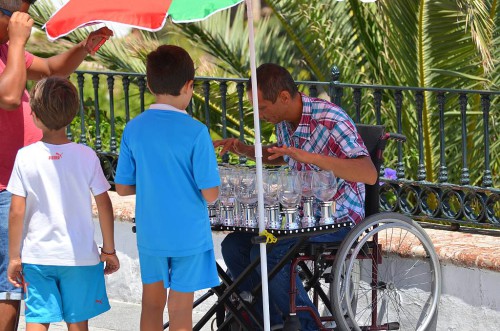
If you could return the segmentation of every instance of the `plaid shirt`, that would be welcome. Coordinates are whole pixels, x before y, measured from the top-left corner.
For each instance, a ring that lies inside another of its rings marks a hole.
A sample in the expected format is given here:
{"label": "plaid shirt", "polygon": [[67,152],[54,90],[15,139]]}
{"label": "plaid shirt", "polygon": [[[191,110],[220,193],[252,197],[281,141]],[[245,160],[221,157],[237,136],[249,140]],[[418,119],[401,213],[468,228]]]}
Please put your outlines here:
{"label": "plaid shirt", "polygon": [[[289,122],[283,121],[276,125],[277,146],[290,146],[314,153],[345,159],[369,155],[365,146],[357,131],[353,121],[339,106],[321,99],[313,98],[301,94],[303,106],[302,116],[297,129],[293,130]],[[365,187],[363,183],[357,183],[337,178],[338,188],[337,192],[333,198],[336,202],[336,218],[338,222],[351,221],[357,223],[364,218]],[[285,160],[291,168],[298,170],[319,170],[315,165],[300,163],[284,155]]]}

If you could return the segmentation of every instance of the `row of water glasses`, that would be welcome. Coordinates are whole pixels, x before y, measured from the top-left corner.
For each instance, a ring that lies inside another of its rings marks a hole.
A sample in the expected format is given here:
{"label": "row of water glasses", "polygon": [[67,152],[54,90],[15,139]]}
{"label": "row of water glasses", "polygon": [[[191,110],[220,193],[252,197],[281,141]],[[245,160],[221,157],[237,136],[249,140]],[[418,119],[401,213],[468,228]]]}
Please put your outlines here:
{"label": "row of water glasses", "polygon": [[[263,188],[265,211],[265,223],[267,229],[284,229],[289,230],[320,225],[333,224],[334,202],[331,201],[337,190],[336,179],[333,173],[329,171],[317,171],[309,170],[299,172],[286,168],[278,169],[263,169]],[[258,228],[258,216],[256,212],[257,202],[257,179],[255,168],[220,166],[219,171],[221,181],[219,197],[217,202],[208,206],[211,225],[236,226],[254,228]],[[319,200],[321,208],[321,218],[317,219],[314,214],[313,203],[315,199]],[[301,205],[303,210],[303,216],[299,218],[298,209]]]}

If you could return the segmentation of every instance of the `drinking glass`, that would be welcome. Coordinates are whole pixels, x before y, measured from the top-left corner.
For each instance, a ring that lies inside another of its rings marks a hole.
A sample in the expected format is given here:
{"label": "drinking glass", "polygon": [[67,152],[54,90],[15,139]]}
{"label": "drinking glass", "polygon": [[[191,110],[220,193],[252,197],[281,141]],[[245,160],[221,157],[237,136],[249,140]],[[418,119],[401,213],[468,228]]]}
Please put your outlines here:
{"label": "drinking glass", "polygon": [[302,190],[302,197],[303,215],[301,221],[302,227],[312,227],[316,226],[316,220],[314,216],[313,207],[314,195],[312,191],[312,177],[315,170],[306,170],[299,173],[301,178]]}
{"label": "drinking glass", "polygon": [[234,221],[235,225],[242,226],[244,226],[243,221],[242,209],[242,205],[236,198],[236,190],[240,183],[241,179],[241,174],[248,170],[248,168],[247,167],[235,166],[237,167],[233,167],[233,175],[230,180],[235,189],[235,194],[234,215]]}
{"label": "drinking glass", "polygon": [[258,199],[257,192],[257,181],[256,174],[254,170],[246,169],[240,173],[240,179],[238,184],[236,187],[236,198],[242,205],[243,212],[242,215],[243,219],[240,223],[240,226],[254,228],[258,227],[258,222],[256,218],[255,207]]}
{"label": "drinking glass", "polygon": [[337,184],[336,177],[333,172],[324,170],[320,170],[313,173],[312,180],[312,190],[315,197],[320,200],[321,212],[321,217],[319,223],[321,225],[334,224],[335,222],[333,217],[335,208],[335,202],[331,200],[337,191]]}
{"label": "drinking glass", "polygon": [[216,201],[212,203],[208,203],[207,206],[210,224],[212,226],[219,225],[220,223],[219,214],[218,210],[219,210],[218,200],[216,200]]}
{"label": "drinking glass", "polygon": [[297,207],[300,203],[302,192],[302,188],[300,176],[298,172],[293,170],[286,169],[279,172],[279,200],[283,208],[285,215],[285,224],[282,224],[282,228],[291,230],[299,228],[299,221],[297,213]]}
{"label": "drinking glass", "polygon": [[279,211],[279,187],[278,183],[279,177],[279,172],[276,170],[265,169],[263,172],[264,205],[265,207],[265,220],[266,228],[273,229],[280,229],[281,225],[281,219]]}
{"label": "drinking glass", "polygon": [[226,226],[235,226],[235,218],[234,209],[236,201],[235,200],[235,187],[233,181],[236,174],[233,169],[224,167],[219,167],[219,174],[221,182],[220,186],[219,195],[220,216],[219,223]]}

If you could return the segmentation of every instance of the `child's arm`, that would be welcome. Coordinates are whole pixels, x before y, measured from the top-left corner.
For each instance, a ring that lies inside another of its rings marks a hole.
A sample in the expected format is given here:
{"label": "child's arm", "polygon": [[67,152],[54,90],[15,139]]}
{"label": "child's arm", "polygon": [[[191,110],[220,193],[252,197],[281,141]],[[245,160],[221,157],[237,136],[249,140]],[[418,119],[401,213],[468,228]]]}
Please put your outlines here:
{"label": "child's arm", "polygon": [[117,193],[121,196],[135,195],[136,193],[136,186],[134,185],[129,185],[115,184],[115,188]]}
{"label": "child's arm", "polygon": [[102,262],[105,262],[105,268],[104,270],[105,274],[110,274],[118,270],[120,266],[118,258],[116,254],[114,239],[114,216],[111,201],[107,192],[94,196],[98,211],[99,221],[103,239],[103,245],[100,258]]}
{"label": "child's arm", "polygon": [[216,187],[209,188],[205,189],[202,189],[201,192],[203,196],[208,203],[213,203],[218,199],[219,193],[219,188],[218,186]]}
{"label": "child's arm", "polygon": [[15,287],[22,287],[22,272],[21,257],[20,253],[22,236],[24,218],[26,202],[26,198],[24,197],[12,194],[9,217],[9,262],[7,274],[8,274],[8,279]]}

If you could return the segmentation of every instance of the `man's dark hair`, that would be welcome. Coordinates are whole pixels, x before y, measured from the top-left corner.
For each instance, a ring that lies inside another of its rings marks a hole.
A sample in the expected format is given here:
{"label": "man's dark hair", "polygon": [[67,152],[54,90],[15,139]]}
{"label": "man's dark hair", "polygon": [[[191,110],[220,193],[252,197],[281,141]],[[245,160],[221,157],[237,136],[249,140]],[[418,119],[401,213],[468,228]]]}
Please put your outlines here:
{"label": "man's dark hair", "polygon": [[77,91],[74,85],[68,80],[64,78],[54,76],[40,80],[32,89],[30,93],[30,105],[37,118],[50,130],[58,130],[69,125],[78,112],[79,106],[79,100]]}
{"label": "man's dark hair", "polygon": [[162,45],[152,52],[147,56],[146,73],[148,85],[152,93],[157,94],[165,94],[175,96],[180,95],[180,90],[188,81],[193,80],[195,71],[193,61],[187,52],[183,48],[172,45]]}
{"label": "man's dark hair", "polygon": [[[256,71],[258,88],[261,92],[264,99],[272,102],[272,103],[276,102],[280,92],[285,91],[289,92],[292,98],[299,92],[295,82],[289,72],[284,68],[278,65],[271,63],[266,63],[258,67]],[[251,82],[251,77],[247,82],[246,87],[248,92],[252,89]]]}

